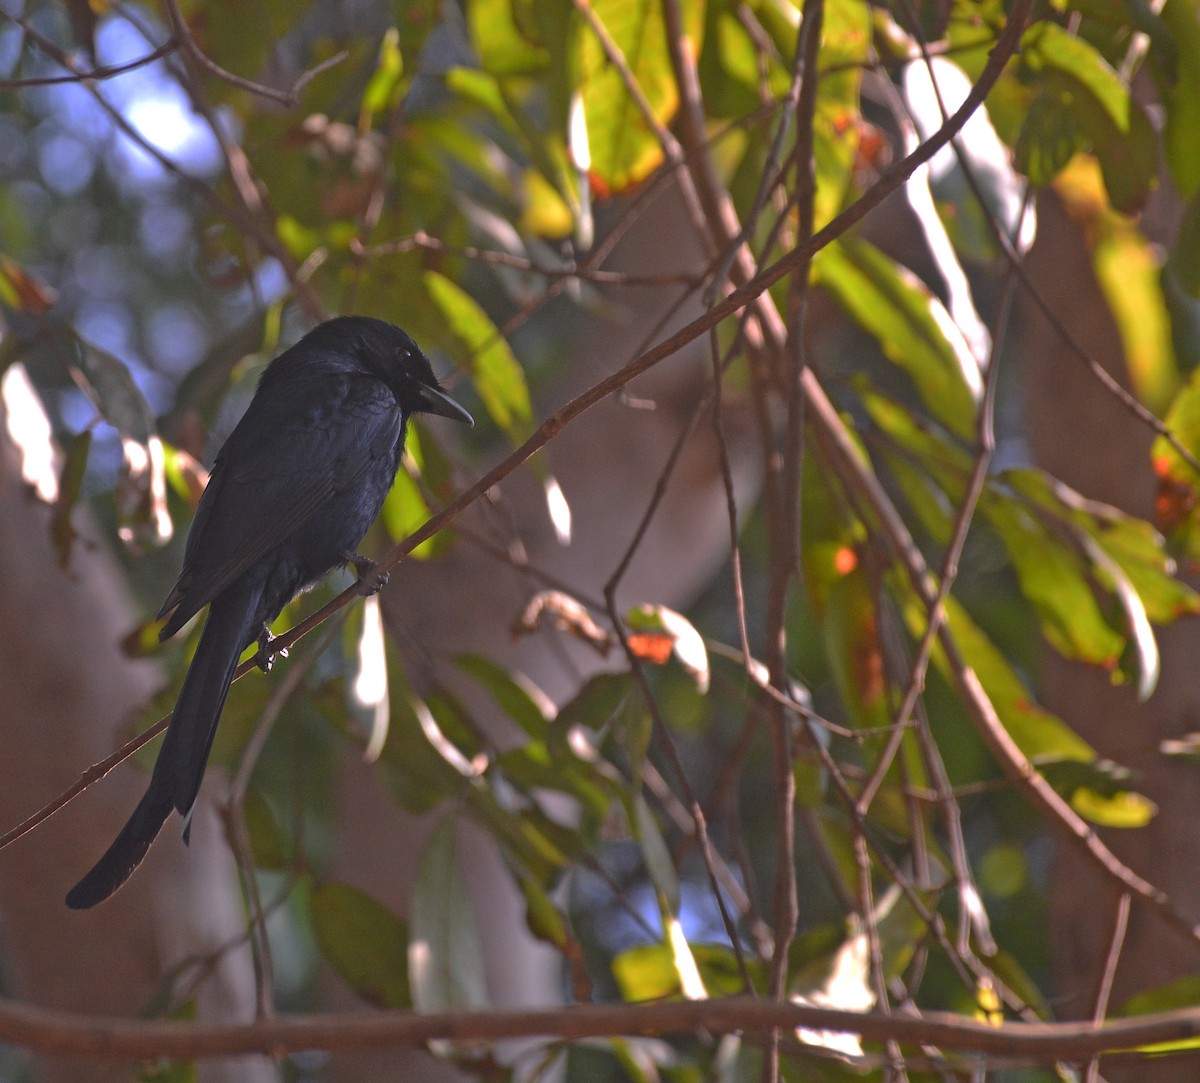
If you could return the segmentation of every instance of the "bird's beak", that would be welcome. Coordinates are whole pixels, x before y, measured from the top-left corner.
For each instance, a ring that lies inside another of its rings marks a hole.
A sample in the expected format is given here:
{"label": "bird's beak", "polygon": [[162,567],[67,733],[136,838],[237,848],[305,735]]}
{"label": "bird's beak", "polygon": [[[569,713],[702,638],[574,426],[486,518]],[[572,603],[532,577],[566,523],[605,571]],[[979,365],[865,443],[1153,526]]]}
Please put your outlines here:
{"label": "bird's beak", "polygon": [[418,392],[422,405],[418,408],[421,412],[439,415],[455,420],[462,421],[473,426],[474,422],[469,412],[447,395],[439,390],[423,384]]}

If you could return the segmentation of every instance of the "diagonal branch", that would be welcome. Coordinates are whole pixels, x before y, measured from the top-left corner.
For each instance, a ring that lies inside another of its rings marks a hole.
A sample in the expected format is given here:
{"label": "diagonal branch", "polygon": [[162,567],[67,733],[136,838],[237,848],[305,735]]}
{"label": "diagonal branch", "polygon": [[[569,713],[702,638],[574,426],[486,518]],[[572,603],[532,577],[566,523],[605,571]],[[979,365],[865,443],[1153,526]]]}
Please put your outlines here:
{"label": "diagonal branch", "polygon": [[[805,242],[792,250],[678,331],[665,338],[552,413],[521,446],[477,480],[377,563],[374,574],[385,573],[405,559],[415,548],[455,520],[464,510],[514,471],[559,434],[569,423],[731,316],[758,300],[770,287],[810,260],[815,253],[851,229],[904,183],[911,174],[954,137],[986,97],[1016,49],[1034,0],[1015,0],[1009,21],[972,91],[942,128],[907,156],[890,166],[863,196]],[[165,729],[168,721],[165,717],[111,756],[89,768],[79,784],[0,837],[0,850],[31,830]],[[271,655],[288,648],[324,621],[362,595],[362,584],[355,584],[272,642]],[[805,393],[811,402],[814,393],[824,401],[836,424],[841,424],[810,369],[805,371]],[[238,667],[235,680],[256,666],[249,661]],[[210,200],[216,195],[201,183],[200,187]],[[823,428],[831,423],[826,419],[816,422]]]}

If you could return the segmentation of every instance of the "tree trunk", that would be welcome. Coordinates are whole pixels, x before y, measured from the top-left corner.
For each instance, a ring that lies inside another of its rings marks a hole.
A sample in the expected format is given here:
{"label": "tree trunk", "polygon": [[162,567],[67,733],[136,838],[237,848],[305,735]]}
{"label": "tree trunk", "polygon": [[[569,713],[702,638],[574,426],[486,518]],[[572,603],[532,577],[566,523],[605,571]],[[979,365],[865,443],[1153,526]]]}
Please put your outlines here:
{"label": "tree trunk", "polygon": [[[1157,690],[1146,704],[1138,704],[1130,687],[1114,687],[1105,673],[1046,652],[1043,680],[1044,700],[1103,755],[1138,771],[1137,788],[1158,804],[1158,816],[1144,829],[1102,832],[1118,858],[1167,892],[1190,919],[1200,922],[1200,772],[1158,754],[1158,742],[1199,728],[1200,690],[1195,681],[1196,658],[1200,656],[1200,622],[1188,620],[1161,631],[1162,671]],[[1022,379],[1027,404],[1030,439],[1037,463],[1084,494],[1143,517],[1152,518],[1155,481],[1149,455],[1153,434],[1088,373],[1026,297],[1020,308]],[[1060,839],[1052,873],[1051,926],[1062,1017],[1090,1017],[1110,941],[1117,897],[1112,881],[1074,846]],[[1039,208],[1039,237],[1028,264],[1044,298],[1089,352],[1124,385],[1127,381],[1120,339],[1094,276],[1082,232],[1054,198],[1045,198]],[[1110,1004],[1200,969],[1200,951],[1134,901]],[[1165,1082],[1196,1079],[1195,1060],[1172,1059],[1145,1063],[1127,1071],[1105,1069],[1106,1078]]]}

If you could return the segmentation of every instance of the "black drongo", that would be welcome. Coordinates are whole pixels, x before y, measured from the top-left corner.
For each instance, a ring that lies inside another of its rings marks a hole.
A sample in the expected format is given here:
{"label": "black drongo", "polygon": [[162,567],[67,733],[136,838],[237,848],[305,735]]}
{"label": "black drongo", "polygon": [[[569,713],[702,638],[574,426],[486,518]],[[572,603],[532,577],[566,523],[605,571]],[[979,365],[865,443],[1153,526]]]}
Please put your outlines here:
{"label": "black drongo", "polygon": [[118,889],[141,861],[172,808],[189,817],[206,767],[218,721],[241,653],[254,642],[266,643],[266,627],[293,597],[311,587],[335,566],[363,562],[354,551],[380,510],[399,466],[409,416],[423,411],[471,423],[470,415],[442,392],[426,357],[406,333],[383,320],[346,316],[323,323],[268,365],[249,407],[219,452],[187,539],[182,570],[158,616],[170,615],[159,638],[168,638],[208,604],[210,610],[144,797],[108,851],[67,896],[68,907],[91,908]]}

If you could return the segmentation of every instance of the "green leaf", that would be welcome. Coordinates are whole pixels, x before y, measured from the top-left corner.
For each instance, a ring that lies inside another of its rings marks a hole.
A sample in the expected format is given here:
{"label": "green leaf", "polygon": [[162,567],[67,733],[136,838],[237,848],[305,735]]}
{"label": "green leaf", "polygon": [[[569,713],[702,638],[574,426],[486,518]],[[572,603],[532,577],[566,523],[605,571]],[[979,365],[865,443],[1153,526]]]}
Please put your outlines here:
{"label": "green leaf", "polygon": [[1200,144],[1195,137],[1200,128],[1200,25],[1193,0],[1168,0],[1158,14],[1169,31],[1177,55],[1169,78],[1160,82],[1160,91],[1166,103],[1164,141],[1166,160],[1173,181],[1181,196],[1189,200],[1200,194]]}
{"label": "green leaf", "polygon": [[471,42],[484,70],[499,78],[534,74],[546,68],[550,61],[550,52],[539,38],[536,26],[531,24],[531,20],[521,18],[521,4],[508,0],[473,0],[466,8]]}
{"label": "green leaf", "polygon": [[821,624],[827,657],[840,694],[855,725],[864,729],[887,726],[891,719],[875,603],[865,572],[857,566],[830,581],[824,617]]}
{"label": "green leaf", "polygon": [[1200,299],[1200,197],[1194,197],[1186,206],[1167,264],[1173,282],[1191,299]]}
{"label": "green leaf", "polygon": [[314,934],[323,957],[363,1000],[382,1008],[403,1009],[411,1008],[408,973],[409,938],[405,925],[384,906],[359,889],[342,882],[327,882],[317,886],[312,893],[311,910]]}
{"label": "green leaf", "polygon": [[652,881],[665,902],[671,914],[678,914],[680,902],[680,888],[678,876],[669,849],[656,821],[643,796],[639,793],[634,802],[635,821],[633,825],[647,870]]}
{"label": "green leaf", "polygon": [[490,659],[480,654],[471,653],[457,656],[455,660],[457,665],[486,689],[508,717],[531,737],[540,740],[544,739],[548,725],[548,719],[554,712],[553,702],[523,674],[509,672]]}
{"label": "green leaf", "polygon": [[409,969],[414,1005],[419,1011],[430,1012],[460,1009],[481,1009],[489,1006],[484,970],[482,946],[466,884],[460,869],[454,821],[446,818],[438,827],[427,844],[414,886],[411,904],[411,933],[408,948]]}
{"label": "green leaf", "polygon": [[1039,470],[1021,468],[1002,472],[997,478],[1027,500],[1057,517],[1066,519],[1114,560],[1130,581],[1150,620],[1156,623],[1168,623],[1183,616],[1200,612],[1200,595],[1177,577],[1176,562],[1167,550],[1163,537],[1150,523],[1127,514],[1114,507],[1090,500]]}
{"label": "green leaf", "polygon": [[446,321],[451,332],[464,348],[477,390],[489,415],[515,446],[523,442],[532,431],[532,408],[524,373],[507,342],[481,307],[462,289],[438,272],[428,271],[424,277],[425,286],[437,309]]}
{"label": "green leaf", "polygon": [[[381,511],[381,519],[389,535],[396,540],[405,539],[429,519],[432,512],[417,482],[403,464],[396,474]],[[453,539],[452,532],[441,531],[412,550],[412,556],[418,559],[430,559],[446,549]],[[416,434],[410,430],[408,441],[412,440]]]}
{"label": "green leaf", "polygon": [[951,507],[959,506],[964,496],[966,484],[972,465],[972,456],[959,444],[920,419],[904,406],[872,389],[868,382],[860,379],[855,381],[855,387],[872,421],[899,449],[920,466],[945,494]]}
{"label": "green leaf", "polygon": [[[467,778],[452,766],[430,741],[413,699],[401,688],[393,687],[391,698],[392,714],[388,736],[379,762],[384,780],[393,799],[409,812],[422,813],[430,811],[445,797],[460,794],[469,783]],[[400,675],[394,666],[389,674],[394,686]]]}
{"label": "green leaf", "polygon": [[1035,69],[1050,68],[1066,74],[1094,101],[1118,130],[1128,132],[1134,110],[1128,87],[1094,47],[1081,37],[1048,20],[1039,20],[1025,33],[1021,47],[1022,60]]}
{"label": "green leaf", "polygon": [[[584,26],[579,53],[579,88],[583,99],[593,183],[608,193],[617,193],[646,178],[662,162],[662,148],[617,67],[610,62],[596,33]],[[674,115],[679,100],[669,55],[662,5],[654,0],[592,0],[590,9],[622,56],[628,72],[639,89],[654,119],[664,127]],[[703,7],[695,0],[686,0],[680,5],[684,24],[684,46],[699,56]]]}
{"label": "green leaf", "polygon": [[1037,187],[1048,185],[1080,150],[1084,149],[1086,142],[1062,94],[1047,91],[1036,96],[1030,105],[1014,149],[1016,167]]}
{"label": "green leaf", "polygon": [[908,270],[863,240],[843,240],[822,248],[812,263],[815,281],[828,289],[840,306],[868,334],[876,339],[884,355],[909,375],[928,411],[949,430],[965,440],[972,437],[977,400],[982,388],[980,372],[967,343],[954,326],[939,299]]}
{"label": "green leaf", "polygon": [[1200,975],[1189,974],[1160,986],[1135,994],[1119,1005],[1112,1014],[1119,1016],[1130,1017],[1193,1007],[1200,1005]]}
{"label": "green leaf", "polygon": [[1157,813],[1157,805],[1144,795],[1130,791],[1124,791],[1108,796],[1086,787],[1081,787],[1071,795],[1070,802],[1075,811],[1092,822],[1104,827],[1115,828],[1138,828],[1146,826]]}
{"label": "green leaf", "polygon": [[[1135,395],[1155,413],[1166,409],[1181,380],[1163,285],[1163,270],[1159,244],[1152,241],[1125,215],[1108,212],[1096,217],[1088,226],[1092,236],[1092,265],[1121,337],[1126,367]],[[1200,236],[1200,204],[1188,207],[1167,264],[1173,274],[1184,262],[1196,270]]]}
{"label": "green leaf", "polygon": [[[1096,752],[1060,719],[1038,705],[1008,661],[989,638],[974,622],[952,595],[947,601],[946,612],[950,628],[967,665],[972,668],[989,697],[1002,723],[1026,757],[1040,763],[1071,760],[1087,763],[1096,759]],[[925,610],[914,596],[907,592],[903,612],[910,634],[916,638],[923,634],[925,627]],[[953,685],[953,676],[940,645],[935,645],[931,658],[935,669]]]}
{"label": "green leaf", "polygon": [[1025,33],[1021,50],[1022,62],[1037,73],[1043,90],[1069,114],[1095,150],[1113,206],[1130,214],[1140,207],[1157,180],[1158,146],[1153,127],[1143,108],[1133,100],[1128,86],[1090,43],[1050,21],[1042,19]]}
{"label": "green leaf", "polygon": [[871,8],[864,0],[826,0],[821,35],[821,74],[813,123],[813,154],[816,189],[814,201],[814,225],[819,230],[841,209],[852,186],[862,131],[861,82],[871,38],[870,28]]}
{"label": "green leaf", "polygon": [[516,878],[526,905],[526,923],[532,935],[564,952],[569,949],[570,935],[565,917],[541,885],[533,878],[518,872]]}
{"label": "green leaf", "polygon": [[1018,503],[993,490],[986,493],[982,506],[988,520],[1003,540],[1015,567],[1023,594],[1035,608],[1048,642],[1064,656],[1113,669],[1118,663],[1123,646],[1123,637],[1106,622],[1086,575],[1085,564],[1077,552],[1051,533],[1041,522]]}
{"label": "green leaf", "polygon": [[273,810],[267,800],[257,788],[251,787],[246,795],[243,806],[243,814],[255,866],[259,869],[270,870],[283,870],[289,867],[288,847]]}
{"label": "green leaf", "polygon": [[572,699],[562,706],[557,714],[555,730],[562,732],[575,724],[593,730],[603,729],[618,718],[635,692],[631,675],[625,672],[599,674],[588,679]]}
{"label": "green leaf", "polygon": [[[611,966],[623,999],[629,1002],[641,1002],[680,996],[683,991],[671,946],[665,942],[641,945],[622,951],[613,958]],[[719,945],[691,944],[690,948],[709,996],[731,996],[745,991],[735,956],[731,949]]]}
{"label": "green leaf", "polygon": [[79,338],[76,370],[86,393],[99,412],[123,436],[145,446],[155,432],[154,415],[124,362],[106,351],[84,340]]}
{"label": "green leaf", "polygon": [[366,130],[374,120],[382,114],[391,112],[401,101],[406,91],[408,82],[404,76],[404,67],[398,30],[393,26],[386,31],[380,46],[378,64],[364,91],[361,104],[361,112],[365,125],[360,122],[360,131]]}
{"label": "green leaf", "polygon": [[[1126,1018],[1195,1007],[1200,1001],[1200,976],[1186,975],[1158,987],[1138,993],[1126,1000],[1114,1011],[1114,1015]],[[1141,1051],[1151,1053],[1171,1053],[1200,1048],[1200,1036],[1159,1043],[1140,1047]]]}

